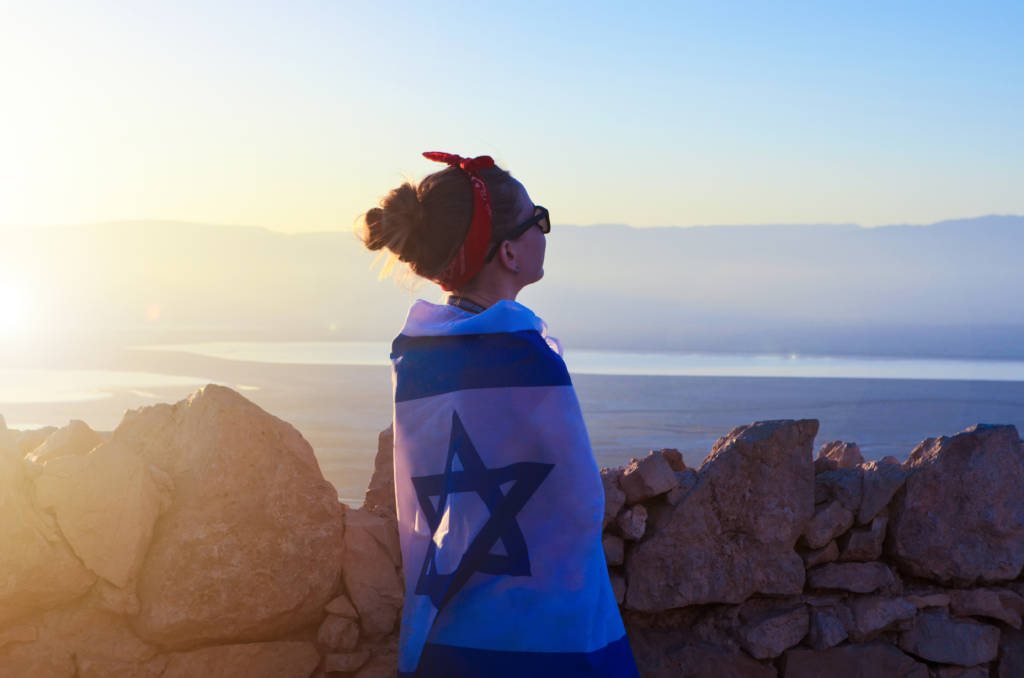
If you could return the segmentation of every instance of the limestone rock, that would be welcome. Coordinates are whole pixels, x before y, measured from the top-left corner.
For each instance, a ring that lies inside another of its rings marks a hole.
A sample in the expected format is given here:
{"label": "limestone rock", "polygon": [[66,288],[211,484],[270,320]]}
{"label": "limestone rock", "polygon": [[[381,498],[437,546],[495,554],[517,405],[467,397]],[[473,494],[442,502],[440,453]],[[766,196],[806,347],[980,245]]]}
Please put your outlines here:
{"label": "limestone rock", "polygon": [[764,659],[777,657],[785,650],[796,645],[807,635],[809,628],[809,616],[806,606],[800,605],[792,608],[768,611],[755,616],[739,629],[739,633],[743,647],[756,659]]}
{"label": "limestone rock", "polygon": [[65,456],[84,455],[105,442],[104,438],[98,433],[91,429],[83,420],[71,420],[69,424],[55,431],[28,456],[33,462],[42,463]]}
{"label": "limestone rock", "polygon": [[128,411],[105,448],[112,454],[136,454],[171,475],[175,488],[174,502],[158,522],[138,582],[140,609],[135,628],[143,636],[170,648],[225,640],[273,638],[296,628],[318,623],[339,581],[344,529],[344,510],[333,487],[323,477],[310,446],[294,427],[267,413],[231,389],[210,384],[175,405],[162,404]]}
{"label": "limestone rock", "polygon": [[361,509],[347,514],[342,573],[346,589],[358,613],[363,632],[372,637],[379,637],[390,633],[394,628],[404,601],[404,584],[400,573],[394,565],[387,545],[382,543],[381,536],[390,526],[389,521],[373,514],[367,510]]}
{"label": "limestone rock", "polygon": [[393,453],[394,442],[393,425],[381,431],[378,437],[378,449],[375,457],[373,473],[365,495],[364,507],[371,508],[379,508],[387,512],[392,516],[396,516],[394,478]]}
{"label": "limestone rock", "polygon": [[683,457],[679,450],[674,448],[663,448],[658,452],[665,458],[672,470],[676,473],[687,470],[687,467]]}
{"label": "limestone rock", "polygon": [[805,551],[801,553],[805,568],[809,569],[819,565],[829,563],[837,560],[839,553],[839,549],[836,541],[831,541],[828,545],[822,548]]}
{"label": "limestone rock", "polygon": [[867,562],[874,561],[880,558],[883,551],[885,532],[888,516],[883,512],[875,517],[867,529],[854,529],[844,535],[839,541],[840,546],[839,561],[856,561]]}
{"label": "limestone rock", "polygon": [[675,472],[677,485],[665,495],[666,502],[673,507],[685,498],[688,493],[696,486],[698,478],[697,472],[692,469],[687,469]]}
{"label": "limestone rock", "polygon": [[96,580],[96,575],[85,568],[64,539],[52,516],[37,509],[33,501],[33,490],[19,455],[0,454],[0,562],[0,624],[35,611],[49,609],[79,597],[86,593]]}
{"label": "limestone rock", "polygon": [[640,539],[645,532],[648,515],[646,508],[642,505],[634,505],[623,512],[616,520],[616,525],[620,534],[625,539],[633,541]]}
{"label": "limestone rock", "polygon": [[347,596],[341,595],[331,600],[324,608],[327,613],[347,618],[354,619],[358,618],[357,612]]}
{"label": "limestone rock", "polygon": [[734,650],[705,642],[681,640],[677,631],[646,628],[627,628],[631,647],[635,656],[640,675],[647,678],[776,678],[775,669],[751,658],[738,648]]}
{"label": "limestone rock", "polygon": [[897,599],[890,599],[880,596],[866,596],[853,599],[849,605],[854,617],[854,625],[851,631],[851,639],[855,642],[863,642],[876,636],[881,632],[914,618],[918,609],[913,605],[903,600]]}
{"label": "limestone rock", "polygon": [[625,468],[619,482],[621,488],[626,496],[626,505],[633,505],[667,492],[676,486],[676,479],[673,470],[665,456],[652,451],[648,456],[642,459],[633,459]]}
{"label": "limestone rock", "polygon": [[[1021,629],[1022,619],[1019,610],[1013,607],[1019,607],[1020,598],[1011,592],[986,589],[971,589],[967,590],[949,590],[950,609],[953,614],[960,616],[985,617],[1001,621],[1017,629]],[[1011,596],[1017,600],[1012,601]]]}
{"label": "limestone rock", "polygon": [[605,495],[605,509],[603,523],[603,527],[607,527],[617,516],[625,503],[626,495],[622,490],[619,483],[623,470],[620,468],[603,468],[600,472]]}
{"label": "limestone rock", "polygon": [[924,611],[916,615],[912,628],[900,634],[900,646],[906,651],[927,661],[968,667],[988,662],[996,658],[998,651],[1000,633],[998,628],[972,621],[951,619],[943,612]]}
{"label": "limestone rock", "polygon": [[858,513],[857,520],[858,524],[866,524],[872,521],[889,503],[899,489],[903,486],[909,473],[901,465],[884,462],[871,462],[862,466],[863,483],[863,494]]}
{"label": "limestone rock", "polygon": [[807,582],[809,587],[813,589],[826,589],[843,590],[858,593],[870,593],[878,590],[892,587],[895,583],[895,578],[892,572],[884,563],[830,563],[807,571]]}
{"label": "limestone rock", "polygon": [[833,441],[822,445],[815,461],[815,473],[838,469],[850,469],[855,468],[864,461],[859,447],[856,443],[837,441]]}
{"label": "limestone rock", "polygon": [[862,471],[858,468],[851,469],[838,469],[817,474],[814,479],[815,504],[820,504],[831,501],[837,501],[851,511],[856,512],[860,506],[863,494],[862,483]]}
{"label": "limestone rock", "polygon": [[15,435],[14,445],[16,452],[22,456],[28,455],[32,453],[50,437],[54,433],[59,430],[57,427],[51,426],[41,428],[21,431]]}
{"label": "limestone rock", "polygon": [[804,537],[809,547],[813,549],[823,548],[834,539],[845,532],[852,526],[855,515],[838,501],[833,501],[814,515],[805,528]]}
{"label": "limestone rock", "polygon": [[1019,678],[1024,675],[1024,632],[1016,630],[1003,631],[1000,641],[998,670],[995,675],[999,678]]}
{"label": "limestone rock", "polygon": [[269,642],[212,646],[188,652],[173,653],[167,657],[160,678],[196,678],[200,676],[211,678],[308,678],[319,663],[320,657],[312,643],[297,641]]}
{"label": "limestone rock", "polygon": [[948,608],[950,601],[949,595],[944,593],[934,592],[918,592],[902,596],[904,600],[913,605],[918,609],[923,609],[931,607]]}
{"label": "limestone rock", "polygon": [[328,615],[321,624],[318,630],[317,641],[320,645],[330,650],[352,650],[356,646],[359,636],[359,627],[357,622],[353,619],[335,615]]}
{"label": "limestone rock", "polygon": [[369,660],[370,656],[370,651],[363,649],[356,652],[346,653],[334,653],[326,655],[324,663],[324,668],[326,672],[335,672],[348,673],[357,670]]}
{"label": "limestone rock", "polygon": [[[77,555],[88,568],[119,588],[133,586],[146,554],[157,517],[171,505],[173,484],[168,475],[126,447],[100,444],[81,456],[54,456],[42,466],[41,474],[35,478],[36,498],[39,506],[54,513],[61,531]],[[40,449],[47,448],[50,441],[62,433],[58,431]]]}
{"label": "limestone rock", "polygon": [[814,420],[761,422],[735,429],[717,443],[700,468],[698,483],[672,511],[671,518],[658,526],[658,530],[632,548],[626,557],[627,581],[626,608],[643,611],[656,611],[709,602],[740,603],[755,593],[771,595],[797,594],[803,590],[804,567],[793,547],[813,513],[813,475],[811,448],[819,424]]}
{"label": "limestone rock", "polygon": [[871,677],[902,678],[928,678],[928,669],[926,665],[915,661],[894,646],[880,643],[872,643],[860,645],[848,645],[820,651],[801,649],[790,650],[784,654],[781,678],[863,678]]}
{"label": "limestone rock", "polygon": [[624,543],[623,539],[614,535],[604,535],[602,539],[605,556],[608,565],[613,566],[622,565],[624,558]]}
{"label": "limestone rock", "polygon": [[827,649],[837,645],[848,638],[848,634],[842,621],[835,615],[828,611],[822,610],[811,610],[810,615],[810,622],[808,636],[808,641],[811,647],[817,650]]}
{"label": "limestone rock", "polygon": [[77,603],[65,607],[27,618],[5,632],[19,635],[21,642],[10,643],[0,649],[0,676],[14,678],[44,676],[76,676],[76,662],[107,662],[135,666],[152,658],[158,649],[139,639],[130,629],[123,618],[106,612],[86,608]]}
{"label": "limestone rock", "polygon": [[905,466],[912,471],[904,487],[892,503],[887,550],[903,570],[915,576],[958,586],[969,586],[979,581],[990,582],[1013,580],[1018,576],[1024,563],[1024,456],[1015,427],[978,425],[950,438],[943,437],[924,442],[915,449]]}

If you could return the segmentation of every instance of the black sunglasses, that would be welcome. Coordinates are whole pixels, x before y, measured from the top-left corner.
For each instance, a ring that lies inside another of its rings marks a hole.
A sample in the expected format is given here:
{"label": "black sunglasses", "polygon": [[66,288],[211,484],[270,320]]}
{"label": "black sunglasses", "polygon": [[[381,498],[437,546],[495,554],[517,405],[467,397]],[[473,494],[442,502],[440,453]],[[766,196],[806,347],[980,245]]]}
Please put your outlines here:
{"label": "black sunglasses", "polygon": [[547,234],[550,232],[551,226],[548,209],[539,205],[535,205],[534,210],[534,214],[531,218],[516,226],[510,234],[500,242],[493,244],[485,258],[485,263],[493,259],[501,242],[508,240],[514,240],[521,236],[530,228],[535,225],[540,227],[542,233]]}

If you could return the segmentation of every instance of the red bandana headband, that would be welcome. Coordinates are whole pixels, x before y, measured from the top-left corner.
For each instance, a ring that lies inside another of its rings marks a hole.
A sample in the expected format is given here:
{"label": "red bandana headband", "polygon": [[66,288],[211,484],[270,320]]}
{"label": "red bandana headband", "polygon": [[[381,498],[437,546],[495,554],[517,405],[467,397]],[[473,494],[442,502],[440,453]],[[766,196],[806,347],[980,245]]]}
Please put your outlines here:
{"label": "red bandana headband", "polygon": [[458,155],[439,152],[424,152],[423,156],[430,160],[458,167],[464,171],[470,180],[474,196],[472,221],[465,239],[449,265],[435,279],[445,291],[452,291],[458,289],[471,280],[482,268],[492,232],[492,212],[487,188],[477,170],[493,167],[494,163],[490,156],[480,156],[473,158],[464,158]]}

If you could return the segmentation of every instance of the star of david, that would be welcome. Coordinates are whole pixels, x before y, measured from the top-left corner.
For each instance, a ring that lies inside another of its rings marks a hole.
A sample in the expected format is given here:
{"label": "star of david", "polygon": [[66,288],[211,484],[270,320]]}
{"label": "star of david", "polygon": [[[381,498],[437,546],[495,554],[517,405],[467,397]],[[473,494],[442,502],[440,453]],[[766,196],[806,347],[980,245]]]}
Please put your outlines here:
{"label": "star of david", "polygon": [[[439,574],[435,560],[437,546],[434,540],[430,542],[416,586],[415,593],[429,596],[435,607],[439,609],[463,587],[472,574],[527,576],[531,574],[526,540],[515,518],[555,465],[537,462],[519,462],[498,468],[486,468],[457,413],[453,412],[448,453],[444,473],[411,478],[420,505],[433,535],[437,534],[449,495],[464,492],[475,492],[487,507],[490,515],[472,541],[453,572],[446,574]],[[506,554],[491,553],[499,539]],[[453,469],[453,463],[457,456],[461,464],[461,470]],[[514,483],[504,492],[501,487],[510,482]],[[432,497],[439,497],[435,508]]]}

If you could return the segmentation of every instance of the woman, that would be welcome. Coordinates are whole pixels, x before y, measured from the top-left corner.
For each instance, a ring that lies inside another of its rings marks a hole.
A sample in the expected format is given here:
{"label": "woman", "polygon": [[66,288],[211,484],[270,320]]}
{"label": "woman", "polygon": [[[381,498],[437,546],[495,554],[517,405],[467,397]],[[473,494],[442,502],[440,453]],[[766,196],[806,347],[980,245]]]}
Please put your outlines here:
{"label": "woman", "polygon": [[399,676],[636,676],[636,669],[609,580],[601,540],[604,494],[578,403],[557,341],[548,336],[545,323],[515,299],[521,288],[542,279],[546,234],[551,229],[547,209],[534,204],[520,183],[486,156],[467,158],[441,153],[424,153],[427,158],[450,165],[414,186],[405,182],[365,215],[364,244],[375,250],[386,247],[417,274],[452,292],[445,305],[416,300],[393,347],[396,499],[406,587],[399,651]]}

